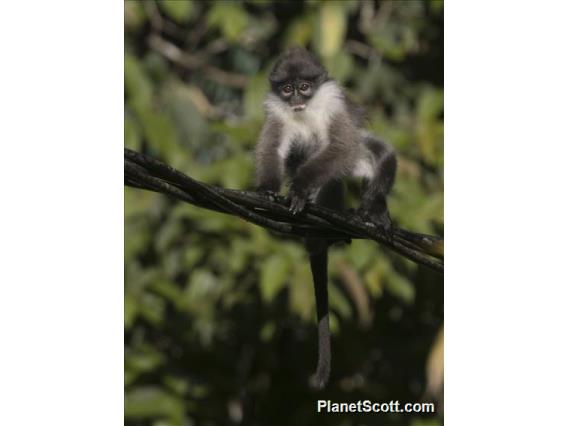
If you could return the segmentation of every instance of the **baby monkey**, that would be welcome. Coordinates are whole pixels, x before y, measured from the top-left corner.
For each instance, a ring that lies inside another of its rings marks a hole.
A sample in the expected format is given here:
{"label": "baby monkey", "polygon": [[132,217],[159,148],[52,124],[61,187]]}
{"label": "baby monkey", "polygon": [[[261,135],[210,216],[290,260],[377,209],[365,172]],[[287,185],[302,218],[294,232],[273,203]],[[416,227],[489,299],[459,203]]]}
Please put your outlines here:
{"label": "baby monkey", "polygon": [[[391,232],[391,220],[387,208],[386,197],[394,182],[397,166],[395,154],[391,147],[364,129],[362,111],[350,102],[343,90],[328,74],[317,58],[305,49],[291,48],[285,52],[277,62],[269,76],[271,89],[264,102],[266,119],[256,149],[256,183],[258,191],[278,193],[285,178],[290,182],[289,195],[291,212],[300,213],[309,201],[331,208],[340,210],[344,208],[342,177],[353,176],[363,178],[363,193],[359,213],[363,218],[376,224],[387,233]],[[324,388],[329,378],[331,360],[327,284],[327,254],[330,242],[309,237],[306,241],[314,282],[318,323],[318,362],[316,372],[310,380],[312,386],[319,389]]]}

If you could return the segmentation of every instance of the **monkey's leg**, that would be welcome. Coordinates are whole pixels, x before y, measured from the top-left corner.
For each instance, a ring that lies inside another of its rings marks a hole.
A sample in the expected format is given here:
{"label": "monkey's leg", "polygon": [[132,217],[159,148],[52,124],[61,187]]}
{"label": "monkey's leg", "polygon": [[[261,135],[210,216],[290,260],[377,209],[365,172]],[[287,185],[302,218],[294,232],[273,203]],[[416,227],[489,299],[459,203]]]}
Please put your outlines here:
{"label": "monkey's leg", "polygon": [[372,176],[365,181],[360,211],[361,215],[375,223],[384,229],[387,233],[391,231],[392,223],[387,206],[386,197],[393,185],[396,173],[397,166],[396,157],[393,151],[383,142],[374,138],[366,138],[365,143],[373,157],[371,162],[372,166]]}
{"label": "monkey's leg", "polygon": [[[329,320],[328,291],[328,250],[329,246],[332,242],[325,240],[314,238],[306,239],[306,245],[309,255],[315,293],[318,328],[318,360],[315,374],[310,379],[310,385],[316,389],[321,389],[325,387],[329,379],[331,368],[331,350]],[[315,203],[334,209],[342,209],[344,204],[344,190],[342,181],[334,180],[325,185],[319,192]]]}

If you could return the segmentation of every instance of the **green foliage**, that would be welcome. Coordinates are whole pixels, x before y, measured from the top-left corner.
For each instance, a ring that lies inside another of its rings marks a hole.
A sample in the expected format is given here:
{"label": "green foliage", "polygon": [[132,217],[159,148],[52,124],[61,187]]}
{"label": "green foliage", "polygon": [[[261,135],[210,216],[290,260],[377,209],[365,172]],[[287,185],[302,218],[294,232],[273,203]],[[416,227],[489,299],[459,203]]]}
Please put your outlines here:
{"label": "green foliage", "polygon": [[[253,151],[263,120],[262,100],[268,88],[266,77],[280,50],[291,45],[304,45],[319,53],[330,72],[367,111],[369,129],[391,143],[399,154],[399,173],[389,204],[393,219],[405,228],[427,233],[443,234],[443,171],[442,2],[310,1],[306,2],[246,1],[130,1],[125,1],[125,146],[154,155],[199,180],[231,188],[252,189]],[[127,425],[321,424],[361,425],[354,417],[337,417],[334,424],[315,412],[315,396],[305,384],[316,363],[315,304],[308,261],[300,241],[279,237],[242,220],[173,201],[164,196],[127,187],[125,197],[125,413]],[[425,388],[425,361],[442,322],[442,279],[366,240],[354,240],[350,245],[334,247],[330,256],[330,299],[334,357],[331,388],[321,395],[339,402],[361,399],[419,401]],[[166,52],[148,43],[151,33],[192,57],[192,63],[173,62]],[[441,418],[417,416],[384,417],[385,425],[441,425]],[[371,311],[373,320],[367,328],[360,324],[361,302]],[[354,208],[358,202],[358,182],[349,182],[349,199]],[[231,82],[234,76],[247,79],[247,85]],[[340,265],[346,265],[354,270],[346,272]]]}
{"label": "green foliage", "polygon": [[191,0],[160,0],[157,4],[164,13],[165,15],[169,17],[176,22],[180,24],[186,23],[191,17],[193,12],[193,4]]}
{"label": "green foliage", "polygon": [[265,302],[271,302],[275,297],[279,291],[283,289],[288,279],[291,270],[291,266],[286,257],[278,254],[274,254],[265,261],[261,266],[260,285],[260,290],[262,298]]}
{"label": "green foliage", "polygon": [[347,20],[348,16],[345,12],[344,3],[340,2],[324,2],[319,9],[316,33],[315,31],[314,43],[316,51],[322,58],[326,59],[332,57],[338,53],[343,43],[347,28]]}
{"label": "green foliage", "polygon": [[208,14],[208,23],[214,28],[218,28],[226,39],[230,41],[236,41],[248,25],[248,15],[236,2],[215,2],[210,10]]}

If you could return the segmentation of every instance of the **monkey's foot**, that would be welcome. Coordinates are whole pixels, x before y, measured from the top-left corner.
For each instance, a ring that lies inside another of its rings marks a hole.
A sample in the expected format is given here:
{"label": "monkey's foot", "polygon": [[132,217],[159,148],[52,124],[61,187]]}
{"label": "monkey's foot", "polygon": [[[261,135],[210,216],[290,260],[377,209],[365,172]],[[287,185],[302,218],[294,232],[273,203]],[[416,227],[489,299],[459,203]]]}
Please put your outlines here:
{"label": "monkey's foot", "polygon": [[258,188],[257,191],[258,192],[265,196],[272,202],[276,201],[277,199],[280,195],[278,192],[268,189]]}

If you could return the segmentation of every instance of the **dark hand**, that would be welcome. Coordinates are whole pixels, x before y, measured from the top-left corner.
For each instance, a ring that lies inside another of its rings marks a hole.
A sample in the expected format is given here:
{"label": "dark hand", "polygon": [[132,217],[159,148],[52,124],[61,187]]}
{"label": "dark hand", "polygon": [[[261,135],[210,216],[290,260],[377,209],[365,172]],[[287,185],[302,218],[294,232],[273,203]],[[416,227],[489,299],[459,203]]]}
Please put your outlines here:
{"label": "dark hand", "polygon": [[392,239],[393,235],[393,226],[392,221],[389,214],[387,210],[380,212],[363,208],[359,208],[358,212],[362,219],[366,222],[370,222],[376,225],[385,236],[390,240]]}
{"label": "dark hand", "polygon": [[289,192],[290,205],[289,209],[294,215],[299,213],[303,211],[307,202],[309,198],[309,192],[305,190],[300,190],[296,189],[294,185],[292,185]]}

